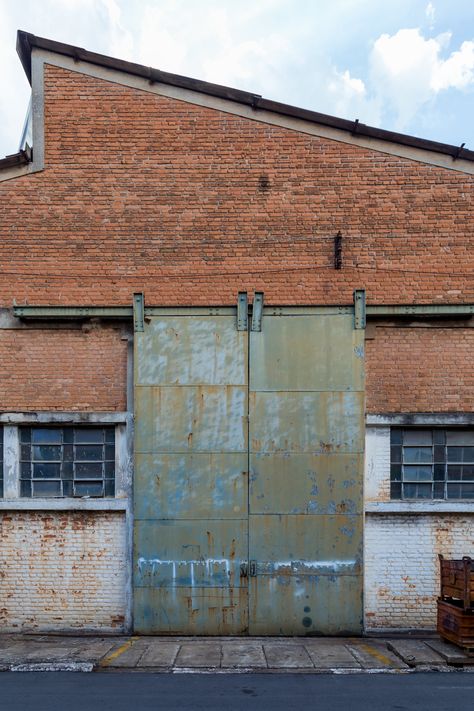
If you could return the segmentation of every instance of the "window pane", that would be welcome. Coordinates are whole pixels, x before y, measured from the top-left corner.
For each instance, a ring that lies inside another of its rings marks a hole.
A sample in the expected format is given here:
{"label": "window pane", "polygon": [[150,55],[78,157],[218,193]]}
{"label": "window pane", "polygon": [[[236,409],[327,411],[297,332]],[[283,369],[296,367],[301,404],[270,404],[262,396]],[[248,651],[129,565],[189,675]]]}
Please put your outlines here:
{"label": "window pane", "polygon": [[32,447],[33,459],[37,461],[61,461],[61,445],[36,445]]}
{"label": "window pane", "polygon": [[20,442],[23,443],[30,443],[31,441],[31,428],[27,427],[22,427],[24,428],[20,428]]}
{"label": "window pane", "polygon": [[460,498],[467,498],[469,499],[474,498],[474,482],[469,483],[447,483],[447,499]]}
{"label": "window pane", "polygon": [[433,441],[435,445],[443,445],[443,447],[446,443],[446,431],[444,430],[440,430],[437,429],[433,430]]}
{"label": "window pane", "polygon": [[103,482],[76,482],[74,486],[75,490],[75,496],[103,496]]}
{"label": "window pane", "polygon": [[445,497],[445,483],[443,482],[435,482],[433,488],[433,497],[439,499],[444,499]]}
{"label": "window pane", "polygon": [[20,495],[23,497],[31,497],[31,483],[30,479],[25,481],[23,479],[20,483]]}
{"label": "window pane", "polygon": [[458,481],[462,480],[467,481],[474,481],[474,465],[448,465],[448,480]]}
{"label": "window pane", "polygon": [[20,465],[20,478],[23,479],[31,479],[32,474],[31,471],[31,463],[29,462],[22,462]]}
{"label": "window pane", "polygon": [[105,429],[105,442],[110,443],[114,444],[115,442],[115,431],[113,427],[110,427]]}
{"label": "window pane", "polygon": [[78,428],[74,430],[74,439],[75,443],[102,443],[104,439],[104,434],[103,429],[91,428]]}
{"label": "window pane", "polygon": [[465,462],[474,463],[474,447],[464,447],[461,446],[457,447],[447,447],[447,458],[449,462]]}
{"label": "window pane", "polygon": [[81,461],[83,460],[88,461],[93,460],[98,461],[102,460],[103,456],[103,445],[76,445],[75,450],[75,457],[76,461]]}
{"label": "window pane", "polygon": [[60,496],[61,496],[61,483],[58,481],[33,481],[33,497]]}
{"label": "window pane", "polygon": [[424,445],[431,446],[432,442],[432,430],[419,430],[415,429],[413,430],[404,430],[403,435],[403,444],[406,445],[422,446]]}
{"label": "window pane", "polygon": [[403,429],[391,428],[390,432],[391,444],[392,445],[400,445],[402,444],[403,436]]}
{"label": "window pane", "polygon": [[435,445],[433,449],[434,451],[434,461],[438,463],[444,463],[446,459],[446,450],[445,446]]}
{"label": "window pane", "polygon": [[394,463],[401,463],[402,459],[402,447],[398,445],[394,445],[396,446],[391,446],[390,450],[390,454],[391,462]]}
{"label": "window pane", "polygon": [[73,483],[70,479],[69,481],[63,481],[62,485],[63,487],[63,496],[68,497],[72,497],[73,495]]}
{"label": "window pane", "polygon": [[445,464],[439,464],[435,463],[433,467],[434,473],[434,480],[439,481],[444,481],[445,477],[445,472],[446,468]]}
{"label": "window pane", "polygon": [[403,461],[407,463],[431,463],[432,459],[432,447],[403,447]]}
{"label": "window pane", "polygon": [[104,495],[107,496],[113,497],[115,494],[115,483],[113,479],[108,479],[106,480],[105,481],[105,490]]}
{"label": "window pane", "polygon": [[75,478],[82,479],[103,478],[103,466],[101,462],[89,462],[87,463],[77,463],[75,466]]}
{"label": "window pane", "polygon": [[115,446],[113,445],[106,445],[105,448],[105,459],[110,461],[115,459]]}
{"label": "window pane", "polygon": [[459,446],[468,445],[474,446],[474,430],[447,430],[446,434],[447,440],[447,445],[455,445]]}
{"label": "window pane", "polygon": [[33,463],[33,478],[35,479],[56,478],[60,478],[60,469],[61,465],[58,463]]}
{"label": "window pane", "polygon": [[32,442],[35,444],[61,444],[62,440],[62,430],[57,428],[53,428],[49,429],[45,428],[32,428]]}
{"label": "window pane", "polygon": [[403,484],[403,490],[404,498],[425,499],[432,498],[432,484]]}
{"label": "window pane", "polygon": [[431,481],[433,477],[432,474],[432,467],[428,466],[410,466],[404,465],[403,470],[403,481],[410,481],[414,482],[419,481]]}
{"label": "window pane", "polygon": [[401,481],[402,477],[402,465],[400,464],[391,464],[391,480],[394,481]]}
{"label": "window pane", "polygon": [[22,444],[20,446],[20,457],[21,461],[29,461],[31,458],[31,445],[27,444],[26,445]]}

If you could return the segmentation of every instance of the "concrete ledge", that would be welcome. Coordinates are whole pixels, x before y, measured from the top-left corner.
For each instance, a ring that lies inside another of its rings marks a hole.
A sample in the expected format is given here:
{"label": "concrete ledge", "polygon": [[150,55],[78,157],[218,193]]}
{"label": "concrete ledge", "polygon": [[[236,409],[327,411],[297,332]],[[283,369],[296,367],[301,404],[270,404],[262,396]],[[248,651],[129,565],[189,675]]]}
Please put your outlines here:
{"label": "concrete ledge", "polygon": [[432,514],[449,513],[470,514],[474,514],[474,500],[472,503],[463,501],[463,502],[437,501],[413,501],[365,502],[365,514],[411,514],[415,513]]}
{"label": "concrete ledge", "polygon": [[462,413],[456,412],[448,412],[444,413],[404,413],[366,414],[366,425],[397,426],[441,426],[445,427],[450,426],[470,426],[474,425],[474,412],[468,412]]}
{"label": "concrete ledge", "polygon": [[68,412],[40,411],[34,411],[30,412],[6,412],[0,413],[0,423],[7,424],[16,424],[20,425],[37,424],[117,424],[126,423],[130,416],[127,412],[94,412],[72,411]]}
{"label": "concrete ledge", "polygon": [[72,511],[76,510],[81,511],[128,511],[128,500],[124,499],[91,499],[81,498],[35,499],[24,498],[20,499],[0,500],[0,511]]}

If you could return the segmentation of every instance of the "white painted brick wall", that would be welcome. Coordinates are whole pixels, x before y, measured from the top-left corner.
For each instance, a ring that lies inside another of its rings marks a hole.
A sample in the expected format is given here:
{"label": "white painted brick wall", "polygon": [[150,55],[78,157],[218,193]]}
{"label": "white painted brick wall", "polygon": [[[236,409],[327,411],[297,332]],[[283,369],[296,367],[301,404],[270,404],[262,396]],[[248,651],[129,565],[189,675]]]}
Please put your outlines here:
{"label": "white painted brick wall", "polygon": [[474,552],[474,516],[469,514],[390,515],[368,514],[366,518],[365,535],[365,614],[367,631],[382,629],[434,629],[436,625],[436,600],[439,594],[439,565],[437,556],[439,552],[448,557],[459,558]]}
{"label": "white painted brick wall", "polygon": [[367,426],[366,431],[365,485],[364,489],[365,501],[390,501],[390,427],[373,427]]}
{"label": "white painted brick wall", "polygon": [[58,512],[6,511],[0,513],[0,624],[2,631],[100,630],[117,632],[123,629],[126,604],[126,539],[125,514],[120,512]]}
{"label": "white painted brick wall", "polygon": [[[434,501],[432,513],[408,513],[411,504],[405,502],[407,513],[381,512],[366,512],[365,525],[365,617],[367,630],[394,629],[434,629],[436,625],[436,600],[439,594],[439,571],[438,552],[450,558],[474,554],[474,514],[465,512],[459,513],[444,513],[439,510],[443,505]],[[390,428],[385,426],[368,426],[366,432],[365,493],[365,505],[376,504],[383,505],[390,502]]]}

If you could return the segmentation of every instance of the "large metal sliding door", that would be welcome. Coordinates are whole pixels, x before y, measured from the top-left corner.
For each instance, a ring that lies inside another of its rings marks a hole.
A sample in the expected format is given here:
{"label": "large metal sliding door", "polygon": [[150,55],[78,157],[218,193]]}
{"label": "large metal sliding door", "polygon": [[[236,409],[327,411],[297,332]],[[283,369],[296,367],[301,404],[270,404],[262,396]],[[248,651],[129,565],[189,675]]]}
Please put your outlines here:
{"label": "large metal sliding door", "polygon": [[237,331],[235,310],[220,310],[218,315],[196,309],[153,316],[146,320],[142,332],[135,333],[135,418],[134,543],[134,627],[137,632],[178,634],[244,634],[248,626],[247,577],[241,577],[241,566],[248,558],[248,452],[247,429],[248,387],[248,333]]}
{"label": "large metal sliding door", "polygon": [[[362,628],[362,505],[364,414],[363,330],[355,328],[354,308],[263,309],[263,320],[252,318],[252,331],[237,329],[237,309],[152,310],[135,335],[135,464],[134,487],[134,627],[137,632],[169,634],[357,634]],[[246,314],[238,328],[245,329]]]}
{"label": "large metal sliding door", "polygon": [[353,309],[294,309],[265,309],[261,332],[252,331],[250,339],[250,440],[249,556],[251,561],[249,627],[250,633],[260,635],[284,634],[291,635],[360,633],[362,629],[362,504],[364,425],[364,393],[363,330],[355,330]]}

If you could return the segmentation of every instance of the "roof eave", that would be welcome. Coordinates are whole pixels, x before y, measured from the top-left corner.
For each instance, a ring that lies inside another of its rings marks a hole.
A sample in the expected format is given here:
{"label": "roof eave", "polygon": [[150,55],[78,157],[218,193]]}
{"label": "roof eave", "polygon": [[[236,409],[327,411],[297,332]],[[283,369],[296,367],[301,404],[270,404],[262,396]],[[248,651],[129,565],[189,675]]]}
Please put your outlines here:
{"label": "roof eave", "polygon": [[456,146],[369,126],[359,122],[347,120],[263,98],[261,95],[174,74],[92,52],[81,48],[47,39],[19,30],[17,34],[17,51],[31,85],[31,52],[34,47],[71,57],[76,61],[82,61],[145,78],[154,83],[162,83],[251,106],[256,111],[263,110],[278,114],[345,131],[354,136],[361,136],[451,156],[453,160],[461,159],[474,162],[474,151],[463,148],[464,144]]}

